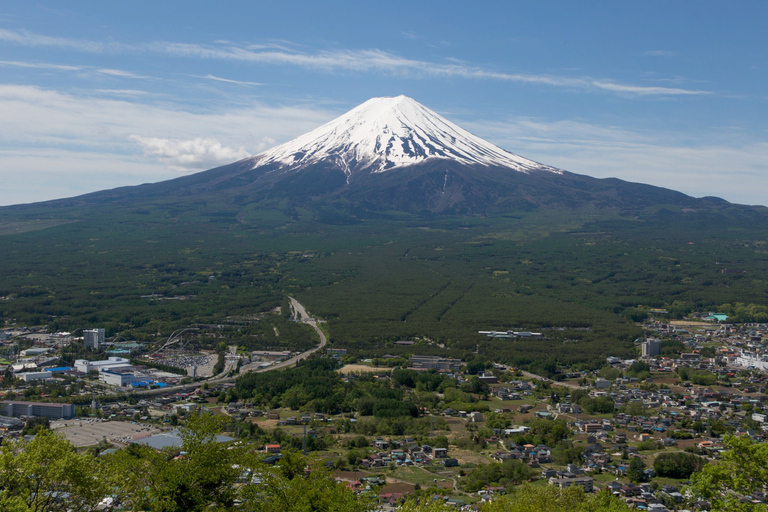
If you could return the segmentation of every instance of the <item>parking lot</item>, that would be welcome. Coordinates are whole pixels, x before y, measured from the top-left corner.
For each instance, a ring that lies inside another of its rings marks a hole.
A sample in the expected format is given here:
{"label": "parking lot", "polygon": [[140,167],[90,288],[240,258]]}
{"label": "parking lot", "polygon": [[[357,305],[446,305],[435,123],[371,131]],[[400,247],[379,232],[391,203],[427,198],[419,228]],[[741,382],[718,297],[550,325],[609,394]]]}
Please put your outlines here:
{"label": "parking lot", "polygon": [[78,420],[55,421],[51,423],[51,428],[64,435],[66,439],[76,447],[92,446],[104,439],[112,443],[128,444],[131,440],[159,433],[159,429],[149,425],[124,421],[106,421],[95,419],[84,419]]}

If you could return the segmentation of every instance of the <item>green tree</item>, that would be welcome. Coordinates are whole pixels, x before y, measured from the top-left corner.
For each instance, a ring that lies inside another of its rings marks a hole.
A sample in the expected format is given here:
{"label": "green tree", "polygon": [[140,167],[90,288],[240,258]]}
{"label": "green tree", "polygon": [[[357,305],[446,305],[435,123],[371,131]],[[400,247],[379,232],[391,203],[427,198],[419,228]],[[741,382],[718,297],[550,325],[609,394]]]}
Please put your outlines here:
{"label": "green tree", "polygon": [[24,441],[5,442],[0,448],[0,510],[18,512],[46,512],[71,511],[75,512],[93,510],[108,492],[101,475],[101,467],[90,453],[77,453],[69,442],[53,432],[44,429],[38,431],[34,439],[28,442]]}
{"label": "green tree", "polygon": [[700,472],[693,474],[691,488],[698,494],[710,502],[711,506],[710,510],[714,512],[766,511],[765,505],[755,505],[750,502],[741,503],[740,498],[763,490],[768,482],[768,444],[754,443],[747,437],[726,436],[723,443],[727,449],[721,456],[719,461],[704,465]]}
{"label": "green tree", "polygon": [[682,452],[676,452],[674,453],[662,453],[658,455],[654,461],[653,467],[657,476],[681,479],[685,479],[690,477],[692,473],[700,470],[706,463],[706,459],[693,454]]}
{"label": "green tree", "polygon": [[243,487],[240,496],[242,503],[240,509],[255,512],[281,512],[285,511],[308,512],[362,512],[371,509],[372,504],[368,498],[357,495],[343,484],[335,482],[332,476],[318,461],[306,458],[296,451],[286,451],[276,467],[262,467],[257,470],[259,477]]}
{"label": "green tree", "polygon": [[542,511],[551,512],[629,512],[631,509],[619,499],[604,491],[596,495],[592,494],[585,494],[582,488],[578,486],[570,487],[562,490],[552,486],[539,487],[530,485],[526,485],[516,489],[510,494],[501,497],[481,506],[481,512],[538,512]]}
{"label": "green tree", "polygon": [[234,484],[243,471],[241,467],[245,453],[242,447],[236,444],[216,442],[216,438],[226,418],[203,414],[193,414],[181,432],[182,448],[166,448],[159,452],[145,446],[131,445],[129,449],[107,457],[112,483],[122,500],[136,509],[158,512],[207,511],[212,505],[224,511],[233,506],[236,496]]}
{"label": "green tree", "polygon": [[627,476],[631,481],[636,483],[645,481],[646,477],[643,471],[646,467],[644,461],[639,457],[634,457],[631,461],[629,467],[627,471]]}

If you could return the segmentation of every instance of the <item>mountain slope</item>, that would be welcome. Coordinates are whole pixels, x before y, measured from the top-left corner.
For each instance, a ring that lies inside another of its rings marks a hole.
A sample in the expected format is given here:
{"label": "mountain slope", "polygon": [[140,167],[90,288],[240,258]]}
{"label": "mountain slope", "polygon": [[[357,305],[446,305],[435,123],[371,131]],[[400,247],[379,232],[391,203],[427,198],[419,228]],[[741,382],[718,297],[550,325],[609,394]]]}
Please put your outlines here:
{"label": "mountain slope", "polygon": [[115,189],[47,203],[51,207],[114,203],[128,204],[171,199],[202,204],[224,203],[238,207],[263,202],[287,201],[292,206],[344,209],[359,217],[393,210],[422,214],[485,214],[513,209],[562,208],[584,208],[607,209],[625,214],[634,214],[654,205],[671,205],[672,209],[717,209],[728,203],[715,198],[696,199],[671,190],[612,179],[598,179],[571,173],[515,155],[475,136],[406,96],[371,99],[336,119],[304,135],[255,156],[225,166],[164,182]]}

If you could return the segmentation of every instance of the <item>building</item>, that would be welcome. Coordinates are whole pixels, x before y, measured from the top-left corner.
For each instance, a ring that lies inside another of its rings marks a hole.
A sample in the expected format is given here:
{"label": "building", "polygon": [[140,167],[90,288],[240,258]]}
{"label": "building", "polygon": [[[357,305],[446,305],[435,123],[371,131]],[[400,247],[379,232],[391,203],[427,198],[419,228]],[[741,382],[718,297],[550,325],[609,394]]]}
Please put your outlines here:
{"label": "building", "polygon": [[642,353],[642,357],[648,357],[648,358],[656,356],[660,354],[661,344],[661,340],[653,338],[648,338],[641,346]]}
{"label": "building", "polygon": [[114,370],[116,369],[130,367],[130,362],[127,358],[114,357],[110,357],[106,360],[96,361],[90,361],[83,359],[75,360],[75,367],[78,372],[81,372],[86,374],[92,371]]}
{"label": "building", "polygon": [[40,417],[57,420],[58,419],[72,419],[75,415],[75,406],[71,404],[45,403],[35,402],[13,401],[0,401],[0,415],[12,417],[20,417],[24,416],[31,417]]}
{"label": "building", "polygon": [[593,479],[590,477],[577,477],[575,478],[550,478],[549,483],[561,489],[564,489],[573,485],[578,485],[583,487],[585,493],[591,493],[593,490]]}
{"label": "building", "polygon": [[597,378],[594,384],[595,388],[602,389],[606,389],[611,387],[611,382],[606,379],[600,377],[598,378]]}
{"label": "building", "polygon": [[99,373],[99,381],[106,384],[121,387],[123,387],[146,379],[145,377],[137,376],[134,373],[132,367],[129,369],[118,369],[120,370],[102,369]]}
{"label": "building", "polygon": [[435,356],[415,355],[410,358],[410,363],[413,368],[431,369],[440,370],[458,370],[461,366],[461,360],[457,359],[452,359]]}
{"label": "building", "polygon": [[99,350],[101,346],[105,345],[105,329],[93,329],[89,330],[83,330],[83,344],[84,348],[94,350]]}
{"label": "building", "polygon": [[38,380],[44,380],[52,378],[52,373],[49,371],[43,371],[41,372],[27,372],[16,374],[16,378],[17,377],[27,382]]}

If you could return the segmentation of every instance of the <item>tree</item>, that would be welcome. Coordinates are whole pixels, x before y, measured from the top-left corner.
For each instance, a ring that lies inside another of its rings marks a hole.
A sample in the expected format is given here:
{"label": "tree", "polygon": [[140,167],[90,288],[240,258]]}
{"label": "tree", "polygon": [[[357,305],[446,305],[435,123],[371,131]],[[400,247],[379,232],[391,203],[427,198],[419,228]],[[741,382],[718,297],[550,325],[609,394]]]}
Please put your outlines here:
{"label": "tree", "polygon": [[226,419],[206,414],[193,414],[185,427],[179,432],[183,442],[181,448],[165,448],[159,452],[146,446],[132,445],[129,450],[124,450],[107,458],[113,485],[121,499],[136,509],[158,512],[175,512],[208,510],[213,505],[223,509],[232,508],[237,494],[233,485],[243,472],[241,468],[245,454],[244,448],[236,444],[216,442],[216,437]]}
{"label": "tree", "polygon": [[0,448],[0,510],[18,512],[56,512],[93,510],[108,492],[100,473],[101,467],[90,453],[77,453],[72,445],[62,437],[48,430],[43,429],[38,431],[34,439],[28,442],[22,441],[5,442]]}
{"label": "tree", "polygon": [[631,481],[636,483],[645,481],[646,477],[643,471],[645,468],[645,464],[640,457],[634,457],[630,463],[629,467],[627,471],[627,476]]}
{"label": "tree", "polygon": [[653,466],[657,476],[681,479],[686,479],[690,477],[692,473],[700,470],[706,463],[706,459],[693,454],[682,452],[676,452],[674,453],[662,453],[658,455],[654,461]]}
{"label": "tree", "polygon": [[343,484],[337,483],[329,472],[318,461],[304,457],[297,451],[286,451],[276,467],[266,466],[257,466],[255,474],[259,474],[258,479],[253,479],[241,489],[240,498],[243,504],[239,509],[255,512],[281,512],[286,511],[311,512],[361,512],[372,509],[370,499],[357,495]]}
{"label": "tree", "polygon": [[629,512],[631,509],[619,499],[604,491],[596,495],[590,494],[585,494],[582,488],[578,486],[570,487],[562,490],[552,486],[539,487],[526,485],[516,489],[510,494],[500,497],[481,507],[481,512],[537,512],[541,511],[554,512]]}
{"label": "tree", "polygon": [[749,502],[741,503],[740,498],[763,490],[768,482],[768,444],[754,443],[747,437],[725,436],[724,445],[728,450],[723,453],[719,461],[704,465],[700,472],[692,474],[692,489],[698,494],[710,502],[711,506],[710,510],[714,512],[727,511],[732,512],[765,510],[765,505],[754,505]]}

